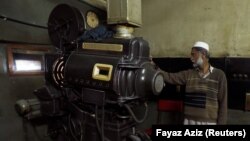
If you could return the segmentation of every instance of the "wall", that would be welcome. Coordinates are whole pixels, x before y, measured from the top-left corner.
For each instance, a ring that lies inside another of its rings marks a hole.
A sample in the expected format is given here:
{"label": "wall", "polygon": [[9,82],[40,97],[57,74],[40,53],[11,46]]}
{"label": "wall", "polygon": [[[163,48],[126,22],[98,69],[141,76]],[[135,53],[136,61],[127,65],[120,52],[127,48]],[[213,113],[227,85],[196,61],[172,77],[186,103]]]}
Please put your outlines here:
{"label": "wall", "polygon": [[[250,12],[250,1],[246,0],[208,0],[163,0],[142,0],[142,6],[143,24],[141,28],[136,29],[136,36],[142,36],[149,41],[151,48],[151,52],[154,57],[185,57],[189,56],[190,48],[196,40],[202,40],[207,41],[210,45],[212,57],[239,56],[249,56],[250,50],[248,46],[250,35],[248,32],[250,28],[249,20],[248,16]],[[51,1],[47,0],[42,1],[38,0],[27,0],[26,2],[15,0],[10,1],[6,0],[2,0],[0,7],[0,14],[10,18],[12,18],[42,26],[47,26],[47,19],[52,8],[59,3],[68,3],[80,8],[82,4],[78,1],[61,0],[55,0]],[[47,44],[50,42],[47,34],[47,30],[42,28],[37,28],[19,24],[15,24],[9,21],[0,20],[0,40],[25,41]]]}
{"label": "wall", "polygon": [[250,0],[163,0],[142,0],[142,8],[143,22],[141,28],[136,29],[136,35],[141,36],[148,40],[151,47],[151,54],[155,57],[189,57],[190,49],[195,41],[200,40],[207,41],[210,45],[211,53],[212,57],[238,56],[242,56],[246,57],[250,55],[250,50],[249,46],[250,42],[250,21],[249,17],[250,9]]}
{"label": "wall", "polygon": [[[142,26],[135,29],[135,36],[141,36],[148,41],[151,48],[151,53],[154,58],[162,59],[162,64],[166,64],[164,58],[179,58],[177,57],[186,58],[190,56],[190,50],[195,41],[200,40],[206,41],[210,44],[211,56],[215,58],[224,57],[250,57],[250,22],[249,18],[250,10],[250,0],[142,0]],[[229,109],[228,116],[228,124],[249,124],[250,113],[246,111]],[[150,115],[145,124],[146,125],[150,125],[150,123],[155,123],[156,118]],[[151,115],[157,115],[157,107],[153,104],[151,104]],[[164,123],[172,123],[167,116],[165,119]]]}
{"label": "wall", "polygon": [[[136,29],[136,36],[142,36],[149,42],[153,57],[185,57],[189,56],[190,48],[195,40],[202,40],[206,41],[210,44],[212,56],[216,57],[233,56],[249,56],[250,50],[248,46],[250,33],[248,35],[249,25],[249,8],[250,1],[246,0],[169,0],[142,0],[142,6],[143,24],[141,28]],[[7,44],[0,43],[0,134],[0,140],[16,141],[41,140],[50,140],[45,136],[46,132],[44,126],[35,126],[23,120],[16,113],[14,107],[16,100],[23,98],[32,98],[34,89],[39,87],[44,84],[44,76],[26,77],[11,77],[7,74],[6,55]],[[0,14],[4,16],[42,26],[47,27],[47,21],[50,11],[59,3],[66,3],[71,4],[78,8],[83,8],[80,1],[74,0],[27,0],[23,1],[17,0],[1,0],[0,5]],[[27,42],[37,44],[51,44],[47,33],[47,29],[34,27],[15,23],[4,19],[0,19],[0,42],[4,41]],[[231,111],[229,114],[231,124],[242,124],[249,123],[249,115],[245,115],[244,111]],[[157,108],[154,102],[149,103],[150,114],[146,121],[141,127],[148,127],[156,121]]]}
{"label": "wall", "polygon": [[14,106],[17,100],[21,99],[25,99],[34,98],[33,90],[43,85],[44,84],[44,80],[42,75],[38,76],[9,76],[7,72],[7,63],[6,54],[7,44],[0,44],[0,126],[1,124],[0,131],[0,140],[21,141],[38,140],[40,135],[44,137],[45,133],[45,125],[39,125],[35,126],[25,120],[22,119],[17,113]]}
{"label": "wall", "polygon": [[[22,119],[17,113],[14,107],[16,101],[20,99],[27,99],[36,97],[33,94],[34,89],[39,88],[45,83],[43,75],[37,76],[9,76],[7,72],[7,64],[6,51],[9,44],[13,42],[18,43],[29,43],[30,45],[35,44],[47,45],[51,46],[50,40],[48,35],[47,24],[48,18],[50,13],[55,6],[60,3],[66,3],[83,10],[85,10],[86,5],[84,6],[82,2],[75,0],[27,0],[23,1],[17,0],[1,0],[0,5],[0,126],[0,140],[3,141],[45,141],[50,140],[47,134],[46,130],[46,126],[41,123],[37,122],[35,124]],[[8,19],[13,19],[27,23],[33,24],[38,26],[42,26],[42,28],[34,26],[31,26],[14,22]]]}

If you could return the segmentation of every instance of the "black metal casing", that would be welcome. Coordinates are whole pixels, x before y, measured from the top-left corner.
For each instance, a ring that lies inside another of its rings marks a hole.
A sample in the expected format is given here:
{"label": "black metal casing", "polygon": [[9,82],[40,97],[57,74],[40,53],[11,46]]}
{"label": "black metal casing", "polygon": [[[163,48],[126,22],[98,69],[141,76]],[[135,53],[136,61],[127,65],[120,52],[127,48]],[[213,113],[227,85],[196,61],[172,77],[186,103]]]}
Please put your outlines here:
{"label": "black metal casing", "polygon": [[[37,111],[41,113],[40,115],[49,118],[48,127],[48,135],[54,140],[62,141],[75,140],[101,140],[120,141],[149,140],[149,138],[144,132],[136,129],[136,124],[144,122],[148,114],[147,99],[150,95],[156,95],[160,94],[164,86],[164,80],[163,75],[152,62],[150,55],[150,49],[147,41],[140,37],[129,38],[114,38],[109,30],[103,25],[88,30],[82,22],[85,21],[86,11],[83,14],[75,8],[64,4],[55,7],[50,16],[48,24],[49,34],[53,44],[54,44],[57,52],[45,54],[45,86],[34,91],[37,99],[35,99],[41,108]],[[144,105],[145,110],[143,115],[138,116],[134,111],[135,108]],[[26,101],[18,103],[17,107],[21,109],[23,103],[27,103]],[[64,16],[59,14],[63,9],[67,11]],[[23,108],[21,112],[27,110]]]}
{"label": "black metal casing", "polygon": [[[147,42],[141,38],[134,38],[132,39],[111,39],[103,40],[99,42],[94,42],[95,45],[101,44],[120,45],[122,46],[122,51],[116,51],[89,49],[79,48],[71,52],[66,59],[65,58],[62,64],[66,65],[63,68],[58,70],[65,70],[61,74],[63,79],[58,82],[63,81],[63,83],[69,85],[65,87],[88,88],[102,90],[107,92],[109,100],[117,101],[118,99],[122,102],[128,100],[139,98],[143,98],[152,93],[159,94],[163,86],[163,80],[159,85],[158,91],[154,87],[155,79],[160,73],[153,67],[155,66],[151,64],[149,54],[149,47]],[[107,76],[108,71],[111,71],[110,80],[101,80],[97,78],[93,78],[93,73],[96,64],[108,65],[112,66],[112,68],[102,68],[99,73],[101,75]],[[55,53],[54,58],[51,54],[46,56],[46,64],[51,64],[46,67],[46,75],[45,73],[46,80],[51,81],[56,78],[52,78],[51,72],[56,65],[50,65],[53,64],[49,61],[55,61],[55,58],[59,56]],[[93,42],[87,41],[83,43],[94,43]]]}

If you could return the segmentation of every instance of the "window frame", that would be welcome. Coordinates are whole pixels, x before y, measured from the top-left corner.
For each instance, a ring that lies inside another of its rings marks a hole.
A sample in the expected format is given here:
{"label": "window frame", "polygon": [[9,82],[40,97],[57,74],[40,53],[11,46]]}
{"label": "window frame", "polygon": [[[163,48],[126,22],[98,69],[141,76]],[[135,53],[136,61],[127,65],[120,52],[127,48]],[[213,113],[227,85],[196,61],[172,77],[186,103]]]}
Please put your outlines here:
{"label": "window frame", "polygon": [[[15,59],[13,55],[15,52],[15,50],[19,50],[24,52],[23,54],[30,55],[28,54],[36,55],[31,53],[33,52],[31,51],[37,52],[41,52],[41,54],[42,56],[50,51],[50,47],[43,45],[26,45],[12,44],[7,47],[7,67],[9,76],[29,76],[40,75],[44,75],[44,71],[43,70],[37,71],[38,70],[30,71],[15,71],[14,68],[15,63]],[[41,55],[39,54],[35,53],[39,56]],[[28,53],[24,53],[26,52],[30,52]],[[45,62],[42,63],[45,64]],[[43,61],[45,61],[44,59]]]}

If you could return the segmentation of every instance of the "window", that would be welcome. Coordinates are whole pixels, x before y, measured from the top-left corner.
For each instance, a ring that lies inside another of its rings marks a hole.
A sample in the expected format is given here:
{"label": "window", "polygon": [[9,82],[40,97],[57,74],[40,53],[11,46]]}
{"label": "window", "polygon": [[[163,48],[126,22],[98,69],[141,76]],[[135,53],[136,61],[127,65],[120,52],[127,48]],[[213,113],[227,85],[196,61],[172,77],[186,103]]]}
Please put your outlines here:
{"label": "window", "polygon": [[40,46],[22,45],[10,45],[7,50],[8,60],[8,71],[9,75],[39,75],[43,74],[45,69],[44,66],[44,53],[49,52],[49,47],[45,46]]}

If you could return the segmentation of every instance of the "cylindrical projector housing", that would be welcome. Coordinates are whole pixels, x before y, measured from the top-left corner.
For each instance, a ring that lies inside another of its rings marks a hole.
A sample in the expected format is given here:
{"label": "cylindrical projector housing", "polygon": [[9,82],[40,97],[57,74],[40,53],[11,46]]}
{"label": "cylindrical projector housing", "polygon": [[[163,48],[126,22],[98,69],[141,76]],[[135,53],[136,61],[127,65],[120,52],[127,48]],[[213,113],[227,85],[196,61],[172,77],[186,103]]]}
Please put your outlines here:
{"label": "cylindrical projector housing", "polygon": [[[158,95],[162,91],[164,83],[163,74],[155,68],[155,66],[150,62],[148,44],[140,38],[132,40],[137,40],[131,43],[119,44],[122,45],[122,51],[116,53],[117,49],[113,49],[120,46],[113,46],[112,51],[108,50],[103,50],[103,45],[108,43],[100,43],[92,44],[93,48],[86,50],[72,52],[69,56],[66,62],[65,68],[65,81],[70,85],[74,87],[83,88],[89,88],[106,91],[107,95],[105,96],[112,98],[112,100],[124,102],[124,101],[131,100],[139,98],[144,98],[151,94]],[[124,40],[124,43],[126,42],[129,40]],[[100,51],[95,49],[100,48]]]}
{"label": "cylindrical projector housing", "polygon": [[142,65],[143,69],[140,69],[137,73],[137,77],[135,81],[135,85],[136,91],[137,94],[142,96],[143,97],[147,97],[151,95],[149,94],[159,95],[161,92],[164,86],[164,78],[162,73],[156,69],[155,70],[155,66],[150,62],[146,62]]}

